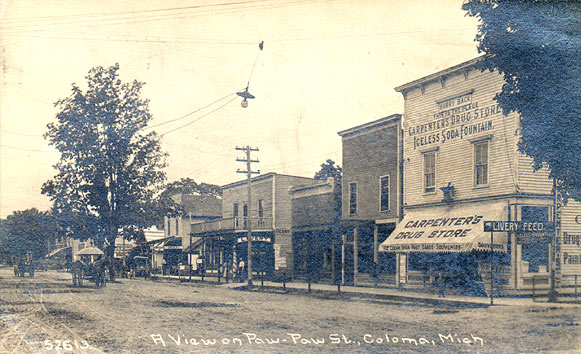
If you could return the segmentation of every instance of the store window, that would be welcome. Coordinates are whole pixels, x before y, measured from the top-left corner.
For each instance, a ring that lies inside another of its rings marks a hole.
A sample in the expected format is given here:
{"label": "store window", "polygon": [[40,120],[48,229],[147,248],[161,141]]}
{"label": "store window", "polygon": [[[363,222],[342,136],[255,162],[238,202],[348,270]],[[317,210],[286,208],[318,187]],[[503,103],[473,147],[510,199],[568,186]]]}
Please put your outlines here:
{"label": "store window", "polygon": [[390,192],[389,183],[390,179],[389,176],[383,176],[381,177],[380,178],[380,211],[389,211],[389,200]]}
{"label": "store window", "polygon": [[488,185],[488,160],[489,140],[474,143],[474,186],[483,186]]}
{"label": "store window", "polygon": [[349,215],[353,215],[357,214],[357,182],[351,182],[349,185]]}
{"label": "store window", "polygon": [[[533,239],[522,244],[522,260],[529,262],[529,272],[549,271],[549,246],[546,242],[536,241]],[[522,211],[522,216],[521,220],[524,222],[547,222],[549,219],[549,209],[545,206],[522,206],[521,213]]]}
{"label": "store window", "polygon": [[436,166],[436,152],[434,151],[424,153],[424,193],[435,193]]}

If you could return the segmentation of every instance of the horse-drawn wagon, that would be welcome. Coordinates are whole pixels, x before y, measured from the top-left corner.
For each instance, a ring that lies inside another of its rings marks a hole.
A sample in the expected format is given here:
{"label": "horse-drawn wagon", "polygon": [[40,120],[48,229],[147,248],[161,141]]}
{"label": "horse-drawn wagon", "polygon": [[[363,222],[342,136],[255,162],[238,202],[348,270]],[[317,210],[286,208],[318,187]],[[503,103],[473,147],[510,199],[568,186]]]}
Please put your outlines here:
{"label": "horse-drawn wagon", "polygon": [[72,274],[73,286],[75,287],[79,287],[83,286],[83,280],[89,280],[95,283],[97,287],[104,287],[106,282],[106,262],[103,256],[103,252],[97,248],[90,248],[86,248],[80,251],[77,255],[79,259],[78,259],[71,264],[70,270]]}
{"label": "horse-drawn wagon", "polygon": [[18,258],[14,260],[14,275],[17,277],[24,277],[27,272],[30,277],[34,276],[35,269],[32,257],[32,252],[28,251],[25,257]]}

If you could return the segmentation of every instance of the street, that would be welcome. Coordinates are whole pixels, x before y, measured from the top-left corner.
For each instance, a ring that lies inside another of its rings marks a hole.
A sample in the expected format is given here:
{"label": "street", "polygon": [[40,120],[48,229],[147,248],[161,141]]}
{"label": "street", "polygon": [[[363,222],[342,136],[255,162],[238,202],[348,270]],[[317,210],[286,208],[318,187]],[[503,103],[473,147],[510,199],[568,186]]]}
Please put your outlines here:
{"label": "street", "polygon": [[235,290],[225,285],[120,279],[100,289],[87,282],[83,288],[73,288],[70,274],[56,271],[37,272],[34,277],[15,278],[11,268],[3,267],[0,271],[0,353],[72,352],[91,353],[306,353],[493,353],[578,352],[581,317],[578,307],[569,307],[558,304],[551,306],[508,306],[476,307],[440,306],[354,296],[342,297],[330,295]]}

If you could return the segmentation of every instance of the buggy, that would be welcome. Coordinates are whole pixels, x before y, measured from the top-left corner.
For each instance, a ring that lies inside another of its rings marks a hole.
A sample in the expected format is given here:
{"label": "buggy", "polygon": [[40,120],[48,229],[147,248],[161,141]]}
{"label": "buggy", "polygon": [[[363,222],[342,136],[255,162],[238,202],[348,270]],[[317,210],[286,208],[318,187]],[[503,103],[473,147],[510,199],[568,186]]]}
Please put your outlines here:
{"label": "buggy", "polygon": [[89,280],[94,282],[97,287],[105,287],[106,282],[105,280],[106,276],[105,271],[105,262],[102,258],[92,263],[83,261],[83,259],[73,262],[70,268],[72,274],[73,286],[76,287],[83,287],[83,280]]}
{"label": "buggy", "polygon": [[137,276],[142,276],[146,279],[149,279],[151,276],[151,264],[149,258],[144,256],[135,256],[132,260],[130,267],[131,268],[130,273],[131,278],[135,278]]}
{"label": "buggy", "polygon": [[14,263],[14,275],[17,277],[24,277],[27,272],[30,278],[34,276],[35,268],[32,259],[32,255],[30,251],[27,253],[25,258],[21,258],[17,259]]}

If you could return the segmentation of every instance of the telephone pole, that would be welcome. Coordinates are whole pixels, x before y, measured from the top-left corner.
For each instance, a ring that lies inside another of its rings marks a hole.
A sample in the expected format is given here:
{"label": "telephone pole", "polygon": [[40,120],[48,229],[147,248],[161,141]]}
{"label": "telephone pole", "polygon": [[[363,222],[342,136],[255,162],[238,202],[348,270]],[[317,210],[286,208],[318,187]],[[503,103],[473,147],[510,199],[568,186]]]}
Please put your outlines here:
{"label": "telephone pole", "polygon": [[246,152],[246,158],[244,159],[237,158],[236,161],[239,162],[246,162],[246,171],[238,169],[236,172],[239,173],[243,173],[247,174],[247,187],[248,191],[247,212],[247,247],[248,245],[247,255],[248,289],[252,288],[252,243],[251,239],[252,235],[251,207],[252,203],[252,189],[251,182],[252,174],[259,174],[260,170],[256,171],[252,171],[251,167],[251,163],[257,163],[260,161],[251,159],[251,152],[260,150],[257,148],[252,148],[249,146],[244,147],[237,147],[234,149]]}

